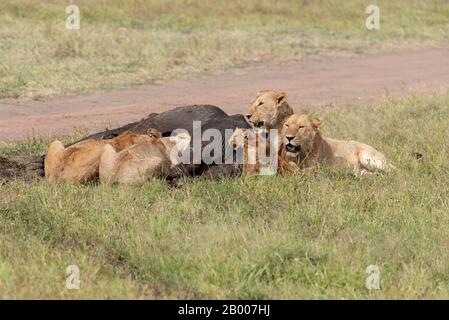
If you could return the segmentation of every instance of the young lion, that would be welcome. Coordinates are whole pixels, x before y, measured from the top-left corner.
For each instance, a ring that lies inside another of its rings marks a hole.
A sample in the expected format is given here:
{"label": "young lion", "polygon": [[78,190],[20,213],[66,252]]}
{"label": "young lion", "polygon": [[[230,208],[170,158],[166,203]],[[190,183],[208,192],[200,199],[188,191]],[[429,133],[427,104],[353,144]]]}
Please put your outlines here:
{"label": "young lion", "polygon": [[322,124],[322,120],[312,120],[308,115],[302,114],[294,114],[287,119],[281,133],[282,142],[281,151],[281,157],[287,165],[289,171],[295,171],[295,169],[311,167],[319,163],[325,163],[331,166],[349,168],[359,173],[370,173],[374,171],[384,171],[393,167],[387,161],[384,155],[370,146],[356,141],[346,141],[333,139],[322,136],[318,128]]}
{"label": "young lion", "polygon": [[246,117],[253,127],[263,127],[267,129],[276,129],[281,130],[284,122],[289,116],[293,114],[293,110],[287,102],[287,93],[283,92],[277,92],[269,90],[263,90],[257,94],[247,111]]}
{"label": "young lion", "polygon": [[99,171],[100,181],[107,184],[116,183],[131,185],[143,184],[148,178],[162,175],[178,164],[176,157],[189,148],[191,138],[188,133],[180,133],[173,137],[158,138],[154,139],[148,138],[117,153],[112,146],[108,144],[104,146],[100,161]]}
{"label": "young lion", "polygon": [[275,173],[276,172],[270,172],[273,162],[275,162],[277,167],[277,150],[276,146],[274,152],[275,158],[272,159],[272,154],[270,154],[270,143],[266,130],[258,132],[244,128],[236,128],[234,131],[228,142],[236,150],[242,148],[243,152],[243,170],[242,174],[246,176]]}
{"label": "young lion", "polygon": [[104,145],[108,144],[119,151],[140,141],[146,138],[160,137],[160,132],[154,129],[150,129],[147,135],[136,134],[128,132],[122,134],[115,138],[106,140],[86,140],[75,144],[66,148],[60,141],[56,140],[52,142],[45,157],[44,164],[45,177],[51,183],[69,182],[76,183],[85,183],[97,177],[98,175],[100,158],[102,151]]}

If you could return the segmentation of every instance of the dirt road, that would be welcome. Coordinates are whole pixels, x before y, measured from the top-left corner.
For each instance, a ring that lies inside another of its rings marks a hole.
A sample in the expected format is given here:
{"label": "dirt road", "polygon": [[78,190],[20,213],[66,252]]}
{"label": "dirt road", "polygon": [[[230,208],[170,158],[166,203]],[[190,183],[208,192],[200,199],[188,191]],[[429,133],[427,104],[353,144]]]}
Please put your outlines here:
{"label": "dirt road", "polygon": [[221,107],[229,113],[243,113],[255,93],[262,89],[271,89],[288,91],[290,104],[298,111],[303,107],[320,106],[331,104],[358,103],[387,96],[399,96],[411,91],[430,91],[449,87],[449,48],[443,49],[430,49],[408,52],[399,52],[321,60],[309,58],[302,61],[279,66],[262,66],[239,70],[226,74],[206,76],[188,81],[173,81],[157,85],[147,85],[125,89],[52,99],[45,101],[35,101],[15,103],[0,103],[0,141],[7,142],[23,139],[33,133],[46,136],[51,135],[69,134],[76,128],[87,128],[93,131],[119,125],[140,119],[152,112],[160,112],[180,105],[197,104],[213,104]]}

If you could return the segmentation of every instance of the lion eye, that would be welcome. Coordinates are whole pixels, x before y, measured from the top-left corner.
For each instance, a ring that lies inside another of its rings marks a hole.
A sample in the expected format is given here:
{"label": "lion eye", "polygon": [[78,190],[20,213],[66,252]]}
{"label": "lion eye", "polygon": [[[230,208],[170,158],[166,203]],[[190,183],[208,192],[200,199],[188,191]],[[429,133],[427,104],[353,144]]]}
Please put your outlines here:
{"label": "lion eye", "polygon": [[283,125],[287,128],[290,126],[287,124]]}
{"label": "lion eye", "polygon": [[259,101],[259,104],[258,102],[257,107],[261,106],[262,104],[263,106],[263,101]]}
{"label": "lion eye", "polygon": [[305,127],[303,126],[299,126],[299,129],[303,129]]}

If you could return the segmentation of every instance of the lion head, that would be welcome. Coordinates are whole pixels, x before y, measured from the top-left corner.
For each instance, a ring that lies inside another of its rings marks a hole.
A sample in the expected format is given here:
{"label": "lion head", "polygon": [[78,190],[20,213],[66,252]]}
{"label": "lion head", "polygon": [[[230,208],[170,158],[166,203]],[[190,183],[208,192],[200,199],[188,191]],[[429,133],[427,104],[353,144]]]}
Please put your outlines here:
{"label": "lion head", "polygon": [[228,143],[236,150],[241,147],[244,147],[245,142],[246,142],[248,137],[248,133],[246,128],[236,128],[233,133],[229,139]]}
{"label": "lion head", "polygon": [[265,90],[258,93],[248,109],[246,116],[251,125],[258,128],[263,127],[269,129],[273,129],[280,128],[285,118],[294,113],[287,101],[287,93],[283,92],[278,92],[267,90]]}
{"label": "lion head", "polygon": [[268,140],[268,130],[263,128],[255,130],[243,128],[236,128],[231,136],[227,142],[236,150],[242,147],[253,146],[258,146],[260,141],[265,140],[268,144],[267,138]]}
{"label": "lion head", "polygon": [[281,133],[282,147],[287,156],[292,157],[296,157],[302,154],[307,154],[312,150],[315,139],[319,132],[319,127],[322,123],[322,120],[318,119],[311,119],[307,114],[293,114],[285,120]]}
{"label": "lion head", "polygon": [[162,138],[162,134],[161,133],[158,129],[154,128],[150,128],[147,132],[147,135],[152,138]]}
{"label": "lion head", "polygon": [[189,149],[191,140],[191,135],[186,131],[182,130],[177,132],[175,130],[170,137],[163,137],[159,139],[165,146],[166,150],[173,165],[177,165],[182,161],[184,153]]}
{"label": "lion head", "polygon": [[171,146],[176,148],[181,153],[185,151],[189,148],[191,140],[191,137],[189,133],[185,131],[181,132],[180,132],[173,136],[167,137],[167,139],[171,144]]}

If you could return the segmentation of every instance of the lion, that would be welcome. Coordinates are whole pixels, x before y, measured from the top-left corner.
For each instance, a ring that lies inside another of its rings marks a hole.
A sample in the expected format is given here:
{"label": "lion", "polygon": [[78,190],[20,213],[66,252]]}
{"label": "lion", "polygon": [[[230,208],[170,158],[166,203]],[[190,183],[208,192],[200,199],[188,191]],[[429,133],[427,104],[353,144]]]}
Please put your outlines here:
{"label": "lion", "polygon": [[140,185],[150,178],[164,175],[181,162],[177,158],[185,152],[189,147],[191,138],[190,134],[185,131],[174,136],[154,138],[148,138],[119,152],[115,151],[112,145],[108,144],[104,146],[100,159],[99,172],[100,182],[104,184],[111,184],[116,183],[128,185]]}
{"label": "lion", "polygon": [[[222,137],[226,136],[226,131],[238,128],[252,128],[243,114],[239,114],[229,115],[220,108],[212,105],[189,105],[177,107],[160,113],[152,113],[139,121],[128,123],[120,127],[99,132],[93,134],[83,138],[73,144],[88,140],[108,140],[114,138],[127,131],[138,134],[146,134],[149,128],[158,128],[164,137],[169,136],[175,129],[185,129],[193,136],[195,123],[201,122],[201,135],[209,129],[217,129],[222,135]],[[225,176],[231,177],[241,173],[239,167],[226,163],[226,155],[225,148],[228,144],[222,143],[223,148],[221,153],[216,153],[213,163],[207,163],[202,159],[201,163],[181,164],[178,169],[183,172],[183,176],[199,179],[201,175],[204,179],[213,179]],[[18,161],[0,162],[0,178],[3,177],[9,180],[13,177],[34,177],[38,178],[45,177],[45,172],[44,163],[45,155],[39,155]],[[170,177],[171,179],[179,177],[177,173],[177,177]],[[202,145],[208,144],[204,141]]]}
{"label": "lion", "polygon": [[[270,143],[267,131],[259,129],[258,131],[244,128],[236,128],[234,131],[228,142],[231,145],[238,155],[238,150],[242,148],[243,156],[242,158],[243,162],[242,176],[249,176],[263,174],[274,174],[277,170],[278,148],[274,146],[274,158],[270,151]],[[276,165],[273,172],[273,164],[277,164]]]}
{"label": "lion", "polygon": [[44,165],[45,177],[49,182],[54,184],[63,182],[80,183],[86,183],[98,177],[100,158],[104,145],[108,144],[116,150],[120,151],[144,139],[152,139],[160,137],[160,132],[155,129],[149,129],[147,135],[126,132],[112,139],[104,140],[85,140],[65,148],[63,144],[58,140],[53,141],[50,145],[44,161]]}
{"label": "lion", "polygon": [[246,118],[253,127],[260,128],[262,127],[266,129],[276,129],[281,130],[284,122],[288,117],[294,113],[287,100],[287,93],[268,90],[263,90],[258,93],[252,102],[246,114]]}
{"label": "lion", "polygon": [[322,119],[311,119],[307,114],[292,114],[285,122],[281,132],[281,149],[280,156],[285,164],[282,169],[289,171],[296,171],[299,169],[312,167],[320,163],[324,163],[333,167],[348,168],[354,170],[355,173],[372,173],[376,171],[385,171],[394,167],[387,162],[385,155],[368,145],[355,141],[350,141],[338,140],[325,137],[320,133],[319,128],[322,123]]}

